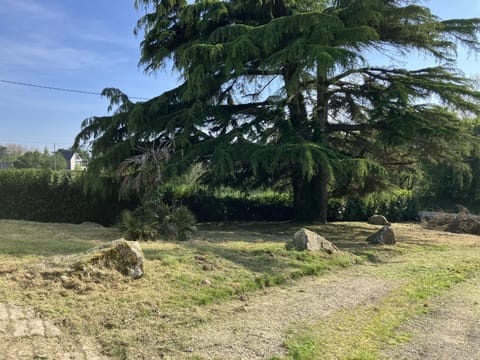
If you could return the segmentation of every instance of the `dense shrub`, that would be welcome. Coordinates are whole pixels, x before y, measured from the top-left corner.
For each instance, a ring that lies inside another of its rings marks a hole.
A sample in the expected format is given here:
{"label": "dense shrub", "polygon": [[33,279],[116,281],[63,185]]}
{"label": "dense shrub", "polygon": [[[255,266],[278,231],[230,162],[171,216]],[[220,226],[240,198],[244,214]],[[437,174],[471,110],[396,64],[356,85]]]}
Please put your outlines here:
{"label": "dense shrub", "polygon": [[179,206],[175,203],[170,205],[165,203],[162,198],[155,195],[146,195],[140,205],[134,211],[124,210],[121,215],[119,225],[124,237],[128,240],[152,240],[156,238],[161,234],[165,235],[169,238],[181,241],[186,241],[195,230],[196,219],[192,212],[185,206]]}
{"label": "dense shrub", "polygon": [[416,220],[419,208],[417,199],[413,195],[411,191],[401,190],[396,191],[381,193],[358,199],[332,199],[329,203],[329,221],[366,221],[372,214],[380,214],[386,216],[389,221],[399,221]]}
{"label": "dense shrub", "polygon": [[[210,191],[204,187],[182,186],[168,186],[158,189],[158,196],[168,203],[179,202],[191,209],[199,221],[284,221],[293,219],[292,196],[287,193],[278,193],[270,191],[254,193],[247,195],[241,192],[225,191]],[[365,198],[351,199],[330,199],[328,217],[330,221],[364,221],[374,214],[383,214],[391,221],[416,220],[418,211],[418,204],[410,191],[399,190],[387,193],[376,194]]]}
{"label": "dense shrub", "polygon": [[172,185],[158,189],[157,196],[161,197],[164,201],[170,204],[177,202],[189,208],[195,215],[198,221],[204,222],[209,221],[283,221],[291,219],[293,214],[291,198],[288,194],[277,193],[268,191],[247,195],[241,192],[225,191],[210,191],[204,187],[185,186],[173,187]]}
{"label": "dense shrub", "polygon": [[81,175],[75,176],[69,172],[55,173],[50,171],[32,170],[9,170],[0,170],[0,218],[11,219],[18,219],[49,222],[56,222],[79,223],[86,221],[97,222],[106,225],[113,224],[117,220],[122,209],[132,207],[136,200],[124,201],[118,201],[118,196],[114,191],[108,196],[88,195],[84,193]]}
{"label": "dense shrub", "polygon": [[[70,172],[56,173],[34,170],[0,170],[0,218],[32,220],[39,221],[79,223],[85,221],[92,221],[107,225],[115,224],[119,219],[121,211],[125,209],[135,209],[138,205],[138,199],[132,195],[129,200],[118,201],[118,185],[107,178],[103,179],[111,190],[108,195],[102,196],[84,193],[82,176],[74,176]],[[292,199],[290,194],[266,191],[247,194],[230,190],[210,190],[204,187],[194,186],[175,186],[169,185],[158,188],[153,201],[176,207],[185,206],[192,211],[198,221],[285,221],[293,218]],[[328,216],[330,221],[363,221],[373,214],[377,213],[385,215],[390,221],[411,220],[415,219],[417,214],[417,203],[410,191],[397,191],[373,195],[364,199],[330,199]]]}
{"label": "dense shrub", "polygon": [[158,225],[153,215],[146,212],[144,208],[140,207],[133,211],[127,210],[122,211],[118,226],[123,235],[126,240],[137,241],[135,240],[146,241],[156,239]]}

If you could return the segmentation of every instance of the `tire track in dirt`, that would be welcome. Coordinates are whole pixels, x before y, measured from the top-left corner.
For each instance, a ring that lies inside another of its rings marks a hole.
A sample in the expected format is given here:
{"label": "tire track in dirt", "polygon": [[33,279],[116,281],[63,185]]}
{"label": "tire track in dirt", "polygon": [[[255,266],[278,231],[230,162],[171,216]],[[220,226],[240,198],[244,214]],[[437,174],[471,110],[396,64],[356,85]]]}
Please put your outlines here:
{"label": "tire track in dirt", "polygon": [[409,332],[412,336],[411,341],[396,348],[385,352],[386,359],[432,360],[449,360],[453,359],[472,360],[480,360],[480,276],[454,287],[446,295],[434,300],[429,306],[430,310],[428,314],[415,317],[402,327],[401,331]]}
{"label": "tire track in dirt", "polygon": [[187,358],[197,354],[208,359],[263,359],[282,354],[286,351],[282,345],[289,327],[296,323],[315,323],[338,310],[376,303],[398,285],[388,281],[360,274],[358,269],[334,273],[318,278],[304,278],[289,286],[269,289],[262,294],[244,302],[240,301],[233,301],[228,305],[213,307],[210,312],[211,321],[192,330],[186,334],[180,334],[179,341],[181,347],[180,352],[165,356],[169,359]]}

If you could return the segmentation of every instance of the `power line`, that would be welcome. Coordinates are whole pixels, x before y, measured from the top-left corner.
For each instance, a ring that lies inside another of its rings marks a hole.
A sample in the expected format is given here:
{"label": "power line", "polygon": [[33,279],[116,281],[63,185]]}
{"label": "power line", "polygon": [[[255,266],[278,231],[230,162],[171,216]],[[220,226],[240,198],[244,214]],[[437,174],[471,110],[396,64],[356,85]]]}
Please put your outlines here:
{"label": "power line", "polygon": [[[1,82],[9,84],[25,86],[45,89],[68,92],[78,93],[91,95],[102,96],[102,94],[98,92],[88,91],[79,90],[64,88],[54,87],[42,85],[13,81],[0,79],[0,83]],[[148,98],[138,97],[129,96],[130,99],[144,100],[148,100]]]}

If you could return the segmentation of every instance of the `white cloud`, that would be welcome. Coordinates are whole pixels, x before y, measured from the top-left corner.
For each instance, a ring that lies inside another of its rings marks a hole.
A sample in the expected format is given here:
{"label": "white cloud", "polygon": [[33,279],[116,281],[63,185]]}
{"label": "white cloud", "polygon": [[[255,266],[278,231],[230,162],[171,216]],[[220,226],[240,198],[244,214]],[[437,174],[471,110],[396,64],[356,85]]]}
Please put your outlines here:
{"label": "white cloud", "polygon": [[90,42],[102,43],[131,48],[134,46],[138,48],[138,41],[133,38],[133,29],[130,37],[126,39],[125,34],[117,34],[105,28],[100,20],[92,19],[82,19],[83,23],[81,28],[78,27],[78,19],[73,17],[64,9],[57,6],[50,2],[46,4],[36,0],[0,0],[0,12],[4,17],[2,27],[8,29],[9,25],[8,23],[9,19],[16,19],[10,27],[18,27],[19,21],[26,23],[30,26],[32,30],[48,38],[61,37],[72,37],[81,41]]}
{"label": "white cloud", "polygon": [[63,15],[59,10],[52,7],[45,6],[45,5],[37,1],[33,0],[0,0],[0,14],[2,12],[11,14],[15,12],[19,14],[19,15],[23,14],[23,16],[27,15],[45,19],[57,18],[58,19],[62,17]]}
{"label": "white cloud", "polygon": [[112,61],[103,55],[88,49],[75,48],[66,46],[62,44],[42,39],[36,39],[35,37],[23,39],[16,39],[12,40],[0,37],[0,41],[2,44],[2,55],[0,58],[0,64],[13,69],[17,68],[44,69],[75,70],[90,67],[104,67],[111,66]]}
{"label": "white cloud", "polygon": [[77,70],[95,67],[101,69],[114,65],[124,63],[128,57],[139,45],[132,39],[125,39],[123,34],[113,34],[111,30],[104,27],[97,19],[82,19],[81,29],[77,18],[73,18],[65,9],[56,8],[52,1],[43,3],[36,0],[0,0],[0,15],[5,19],[0,26],[0,54],[0,64],[11,71],[27,69],[44,70]]}

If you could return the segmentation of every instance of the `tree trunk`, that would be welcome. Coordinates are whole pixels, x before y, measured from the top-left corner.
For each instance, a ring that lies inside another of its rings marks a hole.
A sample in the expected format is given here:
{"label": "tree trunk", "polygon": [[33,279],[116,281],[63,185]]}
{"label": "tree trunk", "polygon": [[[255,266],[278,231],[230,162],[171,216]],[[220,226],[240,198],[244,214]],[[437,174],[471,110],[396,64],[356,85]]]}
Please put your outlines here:
{"label": "tree trunk", "polygon": [[[329,174],[327,170],[317,167],[315,175],[309,180],[305,178],[300,169],[296,169],[292,171],[292,182],[294,201],[294,219],[301,221],[319,221],[323,223],[327,223],[328,197],[328,184]],[[320,76],[322,71],[318,70],[317,87],[317,107],[315,111],[315,120],[316,130],[313,131],[308,125],[308,116],[307,107],[304,96],[301,91],[295,91],[288,94],[289,101],[288,106],[290,116],[290,120],[297,134],[303,139],[308,142],[314,142],[325,145],[328,141],[327,133],[328,117],[328,87],[324,76]],[[296,70],[296,66],[286,66],[284,74],[285,83],[288,84]]]}
{"label": "tree trunk", "polygon": [[[328,106],[329,102],[328,87],[328,83],[326,79],[326,75],[327,71],[317,64],[317,95],[316,114],[317,130],[314,134],[314,139],[323,145],[327,145],[329,141],[327,132],[328,122]],[[320,205],[318,220],[325,224],[327,223],[328,201],[328,187],[329,173],[324,169],[319,169],[318,173]]]}
{"label": "tree trunk", "polygon": [[327,223],[328,197],[328,174],[324,172],[316,175],[309,180],[304,178],[299,170],[292,175],[293,190],[294,204],[293,202],[294,219],[298,221],[319,221],[323,223]]}
{"label": "tree trunk", "polygon": [[329,197],[328,190],[328,182],[329,176],[326,172],[322,172],[320,176],[320,212],[318,220],[324,224],[328,223],[327,222],[328,212],[328,201]]}

